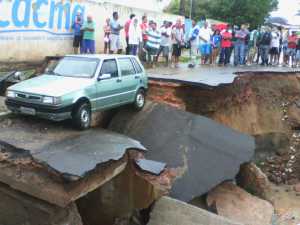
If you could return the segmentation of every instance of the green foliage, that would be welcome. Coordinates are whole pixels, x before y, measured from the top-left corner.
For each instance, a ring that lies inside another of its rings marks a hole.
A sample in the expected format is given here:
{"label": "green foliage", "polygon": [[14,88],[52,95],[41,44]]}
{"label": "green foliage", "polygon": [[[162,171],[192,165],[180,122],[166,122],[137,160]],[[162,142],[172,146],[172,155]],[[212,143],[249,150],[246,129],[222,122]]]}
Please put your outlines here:
{"label": "green foliage", "polygon": [[[226,22],[233,24],[239,24],[249,23],[253,27],[263,24],[264,20],[269,14],[272,11],[276,9],[278,4],[278,0],[193,0],[192,14],[194,19],[198,19],[204,15],[208,18],[220,20]],[[168,9],[168,12],[184,15],[188,17],[190,13],[190,0],[173,0],[171,4]],[[184,11],[180,10],[181,1],[184,1]]]}

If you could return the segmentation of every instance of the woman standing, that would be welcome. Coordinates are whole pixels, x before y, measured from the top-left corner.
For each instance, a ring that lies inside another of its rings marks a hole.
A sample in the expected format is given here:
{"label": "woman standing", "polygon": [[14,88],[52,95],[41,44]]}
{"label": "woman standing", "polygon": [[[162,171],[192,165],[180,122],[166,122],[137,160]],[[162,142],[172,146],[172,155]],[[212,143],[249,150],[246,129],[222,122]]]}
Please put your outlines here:
{"label": "woman standing", "polygon": [[220,53],[221,43],[222,37],[220,33],[220,30],[216,29],[212,37],[212,50],[213,48],[212,53],[212,63],[214,66],[217,62],[217,57],[218,57]]}
{"label": "woman standing", "polygon": [[138,19],[135,17],[134,17],[129,27],[128,38],[129,47],[129,51],[130,55],[132,55],[136,56],[137,54],[138,47],[140,43],[141,43],[143,39],[142,38],[142,31],[138,23]]}

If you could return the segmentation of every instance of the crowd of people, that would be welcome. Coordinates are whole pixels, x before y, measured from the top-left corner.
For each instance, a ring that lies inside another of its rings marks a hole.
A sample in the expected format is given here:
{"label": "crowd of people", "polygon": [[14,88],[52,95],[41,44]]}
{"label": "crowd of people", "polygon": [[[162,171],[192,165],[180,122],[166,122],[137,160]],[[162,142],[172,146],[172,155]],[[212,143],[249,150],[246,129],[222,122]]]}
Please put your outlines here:
{"label": "crowd of people", "polygon": [[[138,55],[142,61],[147,61],[151,66],[158,62],[160,56],[162,56],[167,67],[171,58],[171,66],[178,67],[181,54],[183,49],[188,49],[190,58],[189,68],[194,68],[197,64],[197,60],[202,65],[208,64],[213,65],[226,66],[232,64],[236,66],[259,64],[266,66],[274,66],[279,65],[296,67],[300,67],[300,36],[293,30],[283,32],[280,28],[274,27],[264,26],[258,29],[250,30],[249,25],[233,26],[228,24],[210,25],[205,21],[198,23],[192,20],[192,25],[188,32],[180,18],[174,24],[170,21],[164,21],[162,25],[158,25],[155,21],[149,20],[145,14],[140,20],[132,13],[124,25],[120,23],[118,13],[114,12],[111,18],[107,18],[103,29],[104,33],[104,54],[122,54],[123,49],[121,32],[125,32],[126,46],[126,55]],[[86,22],[83,22],[83,18],[78,14],[73,25],[74,35],[73,45],[75,53],[91,54],[95,54],[95,24],[92,17],[88,16]]]}

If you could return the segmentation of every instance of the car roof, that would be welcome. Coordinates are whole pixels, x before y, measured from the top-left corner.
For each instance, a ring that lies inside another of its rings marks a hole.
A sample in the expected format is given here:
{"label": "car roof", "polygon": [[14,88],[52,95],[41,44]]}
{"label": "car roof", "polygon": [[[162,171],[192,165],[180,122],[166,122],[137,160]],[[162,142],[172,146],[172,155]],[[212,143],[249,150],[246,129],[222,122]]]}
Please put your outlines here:
{"label": "car roof", "polygon": [[79,55],[66,55],[66,57],[74,57],[85,58],[98,59],[102,60],[116,58],[126,58],[131,57],[136,58],[135,56],[129,55],[125,55],[109,54],[81,54]]}

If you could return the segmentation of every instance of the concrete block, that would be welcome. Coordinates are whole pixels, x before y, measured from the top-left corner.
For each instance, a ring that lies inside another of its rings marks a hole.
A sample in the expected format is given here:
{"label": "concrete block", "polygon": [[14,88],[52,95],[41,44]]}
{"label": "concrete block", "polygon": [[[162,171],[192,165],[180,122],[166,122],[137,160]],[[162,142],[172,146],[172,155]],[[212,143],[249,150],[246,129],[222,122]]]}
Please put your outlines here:
{"label": "concrete block", "polygon": [[216,215],[204,210],[178,200],[167,197],[163,197],[156,203],[150,217],[151,217],[148,225],[190,225],[242,225],[242,224],[235,222],[229,220],[223,217]]}

